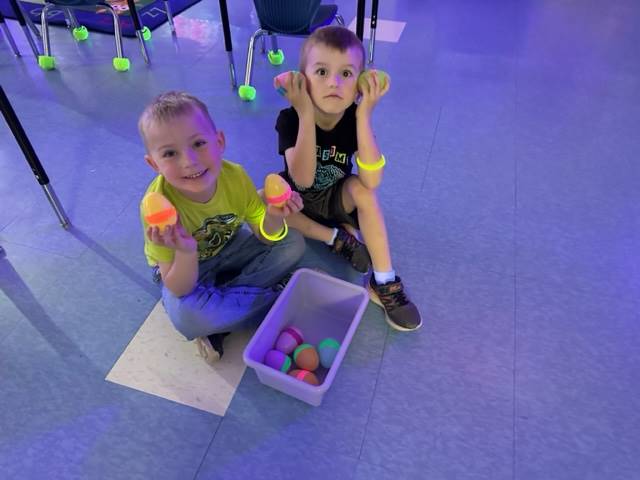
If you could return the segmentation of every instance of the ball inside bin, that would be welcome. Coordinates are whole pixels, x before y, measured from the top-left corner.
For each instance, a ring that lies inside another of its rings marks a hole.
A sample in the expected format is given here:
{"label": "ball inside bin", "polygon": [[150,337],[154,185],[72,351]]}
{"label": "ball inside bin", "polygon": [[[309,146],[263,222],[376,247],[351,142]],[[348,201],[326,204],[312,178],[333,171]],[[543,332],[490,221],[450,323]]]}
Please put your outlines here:
{"label": "ball inside bin", "polygon": [[269,350],[266,354],[264,359],[264,363],[269,366],[273,368],[282,372],[286,373],[291,369],[292,363],[290,357],[280,351],[276,350]]}
{"label": "ball inside bin", "polygon": [[327,369],[331,367],[340,347],[340,345],[335,339],[331,338],[324,338],[318,345],[318,352],[320,360],[320,364]]}
{"label": "ball inside bin", "polygon": [[299,368],[304,370],[313,371],[317,369],[319,365],[319,357],[317,352],[314,346],[308,343],[304,343],[296,348],[293,354],[294,362]]}
{"label": "ball inside bin", "polygon": [[280,351],[286,354],[291,354],[295,349],[297,347],[304,342],[304,338],[302,332],[296,327],[292,326],[288,326],[282,330],[277,339],[276,342],[275,348]]}
{"label": "ball inside bin", "polygon": [[303,369],[294,369],[289,372],[289,375],[295,378],[304,382],[315,386],[319,385],[319,381],[314,373]]}

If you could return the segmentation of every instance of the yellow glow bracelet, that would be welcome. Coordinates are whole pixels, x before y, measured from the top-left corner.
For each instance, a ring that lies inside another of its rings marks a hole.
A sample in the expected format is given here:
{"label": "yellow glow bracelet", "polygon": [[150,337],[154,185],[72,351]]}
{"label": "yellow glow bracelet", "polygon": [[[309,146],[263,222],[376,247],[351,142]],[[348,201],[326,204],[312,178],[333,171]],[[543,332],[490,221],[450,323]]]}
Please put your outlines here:
{"label": "yellow glow bracelet", "polygon": [[288,231],[288,227],[286,222],[283,218],[283,228],[279,233],[275,234],[269,234],[264,230],[264,226],[263,224],[265,216],[263,216],[259,224],[259,230],[262,236],[266,239],[274,242],[282,240],[287,235]]}
{"label": "yellow glow bracelet", "polygon": [[358,155],[356,158],[356,162],[359,168],[368,171],[375,171],[380,169],[384,167],[386,163],[385,157],[381,153],[380,159],[376,162],[372,164],[370,164],[362,163]]}

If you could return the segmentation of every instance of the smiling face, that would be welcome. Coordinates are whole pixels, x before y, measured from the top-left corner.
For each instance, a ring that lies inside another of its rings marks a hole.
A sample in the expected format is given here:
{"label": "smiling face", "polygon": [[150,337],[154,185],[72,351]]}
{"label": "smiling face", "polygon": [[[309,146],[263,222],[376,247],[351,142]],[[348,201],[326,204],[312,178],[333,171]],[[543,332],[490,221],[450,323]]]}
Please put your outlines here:
{"label": "smiling face", "polygon": [[193,201],[204,203],[212,198],[216,190],[218,176],[220,172],[225,143],[224,134],[216,130],[208,116],[199,109],[194,107],[174,117],[152,123],[145,128],[145,141],[148,153],[144,158],[150,166],[183,195]]}
{"label": "smiling face", "polygon": [[304,73],[307,79],[307,87],[318,114],[323,117],[340,117],[344,112],[355,100],[358,94],[357,83],[358,76],[362,69],[363,59],[359,49],[351,47],[342,51],[322,43],[316,43],[310,47],[307,53]]}

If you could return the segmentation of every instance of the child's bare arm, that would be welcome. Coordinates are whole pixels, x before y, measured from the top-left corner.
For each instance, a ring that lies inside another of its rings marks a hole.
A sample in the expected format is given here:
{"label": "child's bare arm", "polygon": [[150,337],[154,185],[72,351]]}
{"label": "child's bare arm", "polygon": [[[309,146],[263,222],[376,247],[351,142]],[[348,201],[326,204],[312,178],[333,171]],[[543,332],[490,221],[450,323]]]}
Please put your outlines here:
{"label": "child's bare arm", "polygon": [[306,88],[306,79],[303,74],[296,72],[289,75],[285,84],[286,96],[296,111],[299,121],[297,138],[295,146],[285,151],[285,157],[290,176],[297,185],[307,188],[313,184],[316,170],[316,155],[315,148],[316,144],[314,111],[313,104]]}
{"label": "child's bare arm", "polygon": [[[381,160],[381,153],[377,145],[371,124],[372,113],[375,106],[381,97],[389,90],[390,83],[388,79],[384,85],[380,84],[378,75],[371,71],[367,78],[366,84],[362,90],[362,98],[356,110],[358,154],[359,164],[358,175],[363,185],[370,189],[375,189],[381,184],[383,168],[376,168]],[[370,169],[365,167],[370,165]]]}
{"label": "child's bare arm", "polygon": [[198,263],[197,244],[195,240],[191,235],[190,236],[178,222],[175,226],[169,226],[161,233],[157,227],[149,227],[147,230],[147,236],[152,242],[175,250],[174,258],[172,262],[159,262],[160,273],[164,284],[173,294],[179,297],[190,293],[196,285],[198,276]]}

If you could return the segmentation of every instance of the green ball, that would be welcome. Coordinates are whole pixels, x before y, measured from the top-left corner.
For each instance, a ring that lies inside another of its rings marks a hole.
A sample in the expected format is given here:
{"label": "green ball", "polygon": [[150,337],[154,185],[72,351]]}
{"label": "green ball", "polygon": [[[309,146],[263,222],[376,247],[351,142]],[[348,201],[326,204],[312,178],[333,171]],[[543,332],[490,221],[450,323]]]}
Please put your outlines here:
{"label": "green ball", "polygon": [[128,58],[124,57],[114,57],[113,60],[113,65],[114,69],[121,72],[128,71],[130,68],[130,62]]}
{"label": "green ball", "polygon": [[146,25],[142,30],[142,36],[144,41],[148,41],[151,39],[152,35],[151,31],[150,30]]}
{"label": "green ball", "polygon": [[[365,87],[366,89],[366,82],[367,84],[366,76],[371,70],[365,70],[361,72],[358,78],[358,88],[361,93]],[[389,80],[389,75],[385,71],[381,70],[376,70],[378,78],[378,83],[382,85],[383,88],[388,84]]]}
{"label": "green ball", "polygon": [[238,89],[238,94],[241,99],[245,101],[252,101],[255,99],[256,95],[256,90],[253,86],[249,85],[241,85]]}

